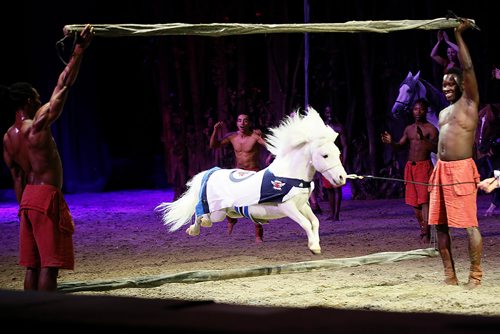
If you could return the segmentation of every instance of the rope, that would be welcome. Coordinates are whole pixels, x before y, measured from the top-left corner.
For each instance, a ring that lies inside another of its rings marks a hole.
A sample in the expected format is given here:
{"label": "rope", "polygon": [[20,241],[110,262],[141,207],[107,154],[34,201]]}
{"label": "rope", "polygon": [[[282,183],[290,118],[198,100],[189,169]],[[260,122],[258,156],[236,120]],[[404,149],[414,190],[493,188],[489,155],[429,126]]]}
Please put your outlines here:
{"label": "rope", "polygon": [[[65,40],[72,36],[69,35],[71,34],[66,34],[63,38],[56,42],[56,46],[57,54],[61,61],[67,66],[68,62],[64,60],[62,53],[63,54],[65,50],[65,43],[64,45]],[[77,34],[75,31],[73,38],[74,38],[72,46],[69,54],[71,55],[73,52],[75,48],[77,40]]]}
{"label": "rope", "polygon": [[[380,21],[350,21],[342,23],[312,23],[290,24],[258,24],[224,23],[191,24],[183,23],[151,24],[92,24],[96,36],[107,37],[142,36],[187,35],[197,35],[215,37],[234,35],[263,34],[276,33],[303,33],[310,32],[317,33],[340,32],[354,33],[359,32],[387,33],[397,31],[417,29],[426,30],[433,30],[454,28],[459,25],[460,18],[438,18],[429,20],[400,20],[392,21],[388,20]],[[85,24],[74,24],[72,25],[65,25],[63,29],[64,34],[67,35],[84,30]],[[474,20],[470,21],[475,25]]]}
{"label": "rope", "polygon": [[206,270],[192,271],[156,276],[85,282],[80,281],[72,282],[61,282],[58,286],[58,291],[63,292],[96,291],[105,291],[126,288],[148,288],[157,287],[169,283],[193,283],[270,275],[301,273],[309,272],[319,270],[330,270],[382,263],[389,263],[415,259],[421,259],[427,257],[436,257],[440,253],[434,248],[428,248],[399,252],[384,252],[349,258],[339,258],[300,262],[277,265],[267,265],[258,267],[217,270]]}
{"label": "rope", "polygon": [[421,185],[430,186],[450,186],[462,184],[478,184],[477,182],[473,181],[458,182],[446,184],[435,184],[420,182],[407,180],[396,178],[384,177],[380,177],[369,175],[364,175],[360,176],[355,174],[348,174],[347,177],[349,179],[365,179],[363,178],[372,179],[378,179],[383,180],[396,181],[410,183]]}

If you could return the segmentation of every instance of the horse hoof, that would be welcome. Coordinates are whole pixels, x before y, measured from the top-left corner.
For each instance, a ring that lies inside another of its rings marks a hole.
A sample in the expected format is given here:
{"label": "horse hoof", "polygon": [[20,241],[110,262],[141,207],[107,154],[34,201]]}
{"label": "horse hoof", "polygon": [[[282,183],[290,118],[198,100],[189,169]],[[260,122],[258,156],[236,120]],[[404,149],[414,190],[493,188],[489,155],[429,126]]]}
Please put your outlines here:
{"label": "horse hoof", "polygon": [[199,229],[198,231],[197,231],[193,229],[190,226],[186,231],[187,234],[191,236],[198,236],[200,233]]}
{"label": "horse hoof", "polygon": [[316,255],[320,255],[321,253],[321,248],[317,249],[310,249],[311,252]]}
{"label": "horse hoof", "polygon": [[211,227],[213,225],[212,221],[208,218],[206,217],[202,217],[200,222],[201,226],[206,227]]}

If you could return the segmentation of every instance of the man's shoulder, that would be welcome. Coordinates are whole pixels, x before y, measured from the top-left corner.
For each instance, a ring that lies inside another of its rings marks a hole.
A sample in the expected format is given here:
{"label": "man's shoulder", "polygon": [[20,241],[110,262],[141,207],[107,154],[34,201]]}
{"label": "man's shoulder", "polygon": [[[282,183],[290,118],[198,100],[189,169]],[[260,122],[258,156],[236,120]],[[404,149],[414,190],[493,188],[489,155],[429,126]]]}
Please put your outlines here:
{"label": "man's shoulder", "polygon": [[9,132],[11,128],[11,127],[4,133],[3,138],[4,143],[5,141],[8,137]]}
{"label": "man's shoulder", "polygon": [[8,134],[8,132],[6,132],[3,136],[3,145],[4,153],[8,153],[8,149],[10,140]]}
{"label": "man's shoulder", "polygon": [[19,135],[19,131],[12,125],[4,134],[3,139],[3,143],[4,147],[8,147],[12,142],[14,140],[13,137]]}
{"label": "man's shoulder", "polygon": [[224,135],[223,138],[224,139],[230,139],[237,135],[237,132],[232,131],[234,132],[229,132]]}
{"label": "man's shoulder", "polygon": [[12,130],[11,132],[12,127],[4,134],[3,139],[3,156],[4,160],[10,169],[11,166],[12,168],[12,164],[14,160],[15,153],[18,149],[16,148],[17,144],[16,146],[17,141],[11,136]]}
{"label": "man's shoulder", "polygon": [[437,127],[432,124],[433,123],[427,122],[423,124],[423,127],[430,129],[437,130]]}
{"label": "man's shoulder", "polygon": [[430,123],[430,128],[431,128],[433,132],[438,133],[439,131],[439,130],[435,125],[431,124]]}
{"label": "man's shoulder", "polygon": [[412,123],[412,124],[407,125],[404,130],[405,132],[410,131],[414,129],[415,129],[417,124],[416,123]]}

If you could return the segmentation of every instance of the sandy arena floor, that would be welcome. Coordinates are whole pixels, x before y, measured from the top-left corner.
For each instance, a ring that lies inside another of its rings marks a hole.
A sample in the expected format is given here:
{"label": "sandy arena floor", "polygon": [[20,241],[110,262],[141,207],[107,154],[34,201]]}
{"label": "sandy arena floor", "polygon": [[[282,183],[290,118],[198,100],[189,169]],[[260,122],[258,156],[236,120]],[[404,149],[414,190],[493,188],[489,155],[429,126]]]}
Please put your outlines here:
{"label": "sandy arena floor", "polygon": [[[319,215],[322,255],[314,255],[309,252],[304,231],[288,218],[272,221],[264,227],[264,244],[254,243],[254,226],[249,220],[241,219],[235,227],[232,235],[227,235],[225,221],[203,229],[199,237],[190,237],[184,233],[184,229],[170,233],[152,210],[159,202],[171,200],[171,192],[156,190],[143,190],[107,193],[66,195],[76,224],[75,241],[76,266],[74,271],[60,271],[59,283],[133,279],[192,271],[235,269],[269,266],[308,261],[356,257],[382,252],[404,252],[422,248],[418,241],[418,227],[411,208],[405,205],[402,199],[364,201],[343,199],[340,222],[325,221],[326,214]],[[478,198],[480,228],[484,239],[483,267],[484,275],[482,287],[471,291],[461,286],[446,286],[442,284],[443,273],[440,257],[425,257],[420,259],[335,269],[320,269],[302,273],[280,274],[193,283],[167,283],[153,288],[127,288],[104,291],[86,291],[73,293],[190,300],[212,300],[223,303],[264,306],[282,306],[303,308],[313,306],[346,309],[376,310],[406,312],[431,312],[493,316],[500,316],[500,216],[482,217],[491,197],[483,195]],[[0,203],[0,290],[22,290],[24,269],[17,264],[18,236],[17,204],[10,200]],[[467,282],[468,269],[467,238],[465,231],[452,230],[453,248],[458,276],[462,284]],[[327,211],[327,202],[321,202],[323,212]]]}

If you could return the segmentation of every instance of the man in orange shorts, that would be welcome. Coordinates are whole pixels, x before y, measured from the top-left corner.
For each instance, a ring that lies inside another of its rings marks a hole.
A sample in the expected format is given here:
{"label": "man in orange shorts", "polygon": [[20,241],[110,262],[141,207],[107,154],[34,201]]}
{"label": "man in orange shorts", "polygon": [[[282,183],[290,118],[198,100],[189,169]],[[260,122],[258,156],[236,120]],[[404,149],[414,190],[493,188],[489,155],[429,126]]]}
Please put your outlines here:
{"label": "man in orange shorts", "polygon": [[24,290],[34,290],[53,291],[57,289],[57,278],[59,269],[74,269],[74,259],[72,235],[74,228],[73,221],[61,191],[63,179],[62,163],[56,144],[51,132],[51,126],[61,115],[70,88],[74,83],[78,74],[85,49],[89,46],[93,36],[93,27],[88,25],[81,31],[70,60],[60,75],[49,102],[42,105],[37,91],[29,83],[19,82],[8,87],[2,87],[5,99],[1,101],[15,114],[15,122],[6,132],[3,139],[4,159],[11,172],[17,199],[20,204],[20,265],[26,267],[24,282]]}
{"label": "man in orange shorts", "polygon": [[412,111],[415,123],[408,125],[405,129],[401,138],[398,142],[392,142],[392,136],[387,132],[382,133],[382,140],[385,144],[389,144],[396,150],[401,149],[409,144],[408,160],[405,166],[404,177],[405,181],[405,203],[413,207],[415,215],[420,227],[420,242],[424,245],[428,245],[430,241],[430,227],[428,223],[429,194],[427,184],[434,167],[431,161],[431,153],[436,151],[438,134],[437,128],[426,120],[429,105],[425,99],[417,99],[414,103]]}
{"label": "man in orange shorts", "polygon": [[482,252],[482,237],[478,228],[477,211],[477,187],[480,177],[473,159],[473,152],[474,138],[478,120],[479,93],[475,74],[469,51],[462,37],[462,32],[471,27],[472,23],[465,19],[460,19],[459,25],[455,29],[455,35],[459,50],[459,58],[463,69],[453,68],[447,70],[443,78],[442,90],[448,100],[451,104],[440,112],[439,117],[440,130],[437,154],[438,160],[430,180],[430,198],[429,223],[436,226],[439,251],[443,262],[445,278],[445,283],[451,285],[458,285],[451,249],[451,238],[449,232],[449,227],[467,229],[470,264],[469,278],[466,288],[474,288],[481,285],[482,271],[480,264]]}

